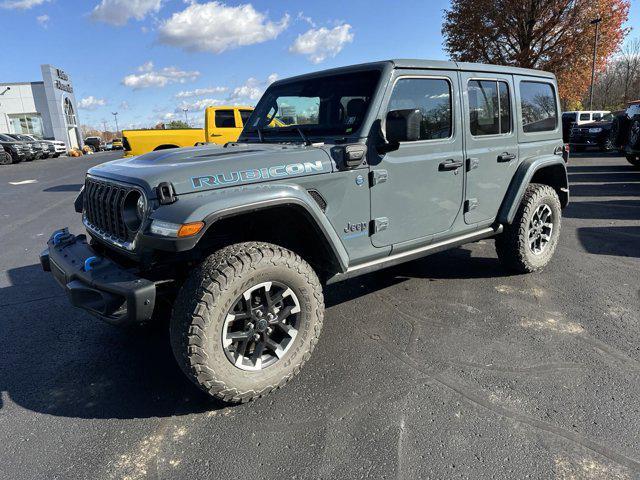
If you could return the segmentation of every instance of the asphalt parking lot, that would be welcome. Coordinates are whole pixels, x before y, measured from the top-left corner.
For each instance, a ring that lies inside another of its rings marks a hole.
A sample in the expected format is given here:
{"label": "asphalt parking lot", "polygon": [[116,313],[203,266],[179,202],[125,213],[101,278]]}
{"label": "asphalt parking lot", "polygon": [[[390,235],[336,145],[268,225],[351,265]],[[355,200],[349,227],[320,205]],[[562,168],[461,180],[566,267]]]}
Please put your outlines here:
{"label": "asphalt parking lot", "polygon": [[618,156],[585,154],[570,161],[571,205],[566,209],[560,245],[548,270],[528,276],[510,276],[497,262],[492,241],[483,241],[331,287],[326,293],[327,310],[322,339],[301,374],[284,389],[254,403],[232,407],[210,403],[183,378],[171,356],[165,332],[130,332],[108,326],[70,307],[59,286],[39,268],[38,256],[52,230],[64,225],[80,232],[80,219],[71,206],[88,167],[116,157],[114,152],[79,158],[61,158],[0,168],[0,479],[89,478],[101,479],[248,478],[386,478],[617,479],[640,478],[640,173]]}

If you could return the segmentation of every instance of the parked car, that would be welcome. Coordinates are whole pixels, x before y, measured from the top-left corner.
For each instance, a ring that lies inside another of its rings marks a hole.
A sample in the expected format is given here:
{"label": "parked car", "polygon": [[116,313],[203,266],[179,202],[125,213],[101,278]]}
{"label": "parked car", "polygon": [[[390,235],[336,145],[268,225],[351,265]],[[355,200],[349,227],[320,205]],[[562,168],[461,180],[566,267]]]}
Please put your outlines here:
{"label": "parked car", "polygon": [[245,123],[254,107],[242,106],[217,106],[205,108],[205,129],[194,128],[174,129],[165,129],[127,130],[123,131],[123,141],[126,156],[135,156],[153,151],[184,147],[191,147],[205,143],[213,143],[221,145],[237,140]]}
{"label": "parked car", "polygon": [[10,137],[17,141],[23,142],[29,145],[31,152],[30,158],[26,159],[26,161],[39,160],[48,157],[48,148],[43,143],[38,141],[34,141],[27,137],[21,134],[4,134]]}
{"label": "parked car", "polygon": [[632,165],[640,167],[640,99],[629,103],[624,111],[616,115],[613,120],[610,135],[611,141],[615,147],[621,152]]}
{"label": "parked car", "polygon": [[113,161],[91,168],[75,204],[90,238],[61,229],[53,233],[41,258],[42,266],[65,288],[72,304],[112,324],[157,322],[170,315],[170,343],[183,373],[208,395],[229,402],[246,402],[283,386],[300,371],[319,339],[324,315],[323,286],[488,237],[494,237],[498,258],[507,268],[520,273],[539,271],[550,263],[561,233],[562,209],[570,202],[556,79],[552,73],[511,67],[438,61],[392,60],[324,71],[277,81],[268,87],[235,143],[162,151]]}
{"label": "parked car", "polygon": [[611,131],[615,117],[622,112],[616,112],[612,113],[607,113],[596,121],[572,126],[569,142],[572,151],[579,151],[586,148],[596,148],[604,152],[614,151],[616,147],[611,136]]}
{"label": "parked car", "polygon": [[110,141],[105,143],[104,148],[105,151],[109,151],[113,150],[113,143]]}
{"label": "parked car", "polygon": [[89,137],[85,138],[84,143],[85,145],[90,147],[94,152],[99,152],[103,150],[104,143],[103,140],[99,137],[94,137],[96,136],[92,137]]}
{"label": "parked car", "polygon": [[581,125],[601,120],[606,114],[610,113],[610,111],[567,111],[562,113],[563,139],[565,142],[569,142],[570,138],[571,130],[575,125]]}
{"label": "parked car", "polygon": [[5,134],[0,134],[0,165],[4,165],[12,163],[18,163],[22,161],[28,161],[32,159],[32,151],[30,145],[25,142],[17,140]]}
{"label": "parked car", "polygon": [[112,146],[112,150],[123,150],[124,146],[123,145],[123,140],[119,138],[114,138],[111,142]]}
{"label": "parked car", "polygon": [[47,147],[50,158],[57,158],[62,154],[66,153],[66,145],[64,142],[60,141],[38,138],[33,135],[22,134],[23,136],[28,138],[33,141],[38,141]]}

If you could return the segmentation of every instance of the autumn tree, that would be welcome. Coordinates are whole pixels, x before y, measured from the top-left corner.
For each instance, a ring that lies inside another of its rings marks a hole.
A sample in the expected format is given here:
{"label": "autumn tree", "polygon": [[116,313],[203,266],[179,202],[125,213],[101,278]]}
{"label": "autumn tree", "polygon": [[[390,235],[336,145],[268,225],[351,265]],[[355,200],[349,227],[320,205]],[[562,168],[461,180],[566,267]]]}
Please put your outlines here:
{"label": "autumn tree", "polygon": [[631,0],[452,0],[450,9],[446,10],[442,31],[445,41],[445,48],[453,60],[489,63],[547,70],[555,73],[558,79],[560,96],[565,104],[581,100],[590,83],[593,51],[594,26],[589,23],[595,18],[601,18],[596,64],[596,70],[601,71],[606,67],[607,61],[619,48],[629,30],[623,26],[627,19]]}

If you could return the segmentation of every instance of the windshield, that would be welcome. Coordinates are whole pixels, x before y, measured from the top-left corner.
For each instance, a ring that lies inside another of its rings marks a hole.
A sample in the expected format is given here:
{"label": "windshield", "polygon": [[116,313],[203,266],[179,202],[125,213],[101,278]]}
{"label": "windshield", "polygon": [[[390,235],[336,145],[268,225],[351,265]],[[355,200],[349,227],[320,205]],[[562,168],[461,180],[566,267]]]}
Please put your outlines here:
{"label": "windshield", "polygon": [[342,137],[356,133],[362,125],[381,75],[380,71],[372,70],[349,73],[329,75],[277,85],[268,89],[249,118],[243,131],[239,141],[260,141],[260,136],[264,142],[288,140],[303,141],[301,137],[318,138]]}

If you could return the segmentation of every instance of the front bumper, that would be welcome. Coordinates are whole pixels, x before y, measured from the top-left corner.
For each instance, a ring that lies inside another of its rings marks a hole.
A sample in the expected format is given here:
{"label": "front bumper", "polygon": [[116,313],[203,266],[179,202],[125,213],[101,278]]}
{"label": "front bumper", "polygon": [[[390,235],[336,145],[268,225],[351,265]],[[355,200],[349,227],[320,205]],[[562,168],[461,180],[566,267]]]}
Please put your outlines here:
{"label": "front bumper", "polygon": [[47,249],[39,256],[44,271],[50,271],[65,290],[72,305],[85,310],[95,316],[111,324],[127,324],[143,322],[150,320],[154,310],[156,295],[156,286],[154,282],[143,278],[130,270],[126,269],[109,259],[97,255],[88,243],[85,235],[71,235],[66,228],[54,232],[47,244]]}

